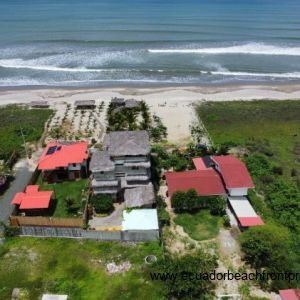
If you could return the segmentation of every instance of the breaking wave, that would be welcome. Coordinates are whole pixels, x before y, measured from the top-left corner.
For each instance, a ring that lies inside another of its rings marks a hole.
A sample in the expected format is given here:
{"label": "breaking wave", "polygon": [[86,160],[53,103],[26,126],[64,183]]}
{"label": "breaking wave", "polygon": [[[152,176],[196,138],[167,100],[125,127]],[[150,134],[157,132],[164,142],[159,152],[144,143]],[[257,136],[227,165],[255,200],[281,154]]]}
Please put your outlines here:
{"label": "breaking wave", "polygon": [[247,43],[249,44],[223,47],[207,48],[188,48],[180,49],[182,48],[174,49],[176,48],[164,49],[148,49],[148,52],[153,53],[163,53],[170,54],[174,53],[185,54],[213,54],[217,55],[228,54],[240,54],[263,55],[267,55],[290,56],[300,56],[300,47],[291,47],[270,45],[259,43]]}

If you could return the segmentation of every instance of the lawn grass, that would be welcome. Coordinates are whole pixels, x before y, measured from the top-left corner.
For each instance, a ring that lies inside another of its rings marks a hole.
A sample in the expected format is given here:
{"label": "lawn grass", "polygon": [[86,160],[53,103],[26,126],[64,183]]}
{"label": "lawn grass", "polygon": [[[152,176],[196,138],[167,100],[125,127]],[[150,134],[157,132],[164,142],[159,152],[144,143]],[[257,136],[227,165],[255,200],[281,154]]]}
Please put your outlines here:
{"label": "lawn grass", "polygon": [[[159,258],[163,254],[158,242],[150,242],[135,244],[129,244],[118,242],[111,242],[69,239],[45,239],[24,237],[22,238],[12,238],[7,240],[4,246],[0,246],[0,299],[10,299],[13,288],[17,287],[22,289],[27,296],[23,300],[32,300],[39,299],[43,293],[68,294],[71,299],[89,300],[98,299],[164,299],[161,283],[157,281],[151,281],[144,263],[144,257],[150,254],[154,254]],[[109,275],[106,271],[106,264],[113,261],[117,264],[121,262],[128,261],[132,264],[132,268],[124,274]]]}
{"label": "lawn grass", "polygon": [[51,215],[54,217],[75,217],[79,215],[75,213],[68,213],[65,202],[68,197],[74,199],[74,207],[78,207],[78,211],[82,211],[83,206],[84,202],[83,203],[83,198],[87,199],[87,195],[81,191],[86,190],[88,183],[88,179],[82,179],[74,181],[67,181],[60,183],[53,184],[43,183],[40,175],[36,183],[40,185],[40,190],[51,190],[55,192],[53,196],[54,200],[54,206],[51,210]]}
{"label": "lawn grass", "polygon": [[9,106],[0,107],[0,160],[7,160],[15,150],[19,155],[23,154],[23,142],[21,132],[21,127],[25,138],[26,142],[35,142],[39,140],[44,130],[45,123],[51,115],[53,111],[49,109],[44,109],[40,110],[36,109],[29,109],[25,107],[21,107],[16,105],[7,105]]}
{"label": "lawn grass", "polygon": [[201,104],[196,107],[196,112],[206,127],[212,139],[216,144],[231,143],[238,145],[244,145],[252,139],[257,140],[259,145],[262,142],[268,144],[273,153],[272,159],[283,167],[288,175],[290,170],[295,167],[295,161],[300,162],[300,101],[261,101],[241,101],[219,102],[208,102]]}
{"label": "lawn grass", "polygon": [[222,225],[222,218],[220,217],[211,215],[209,209],[202,209],[195,213],[181,213],[176,216],[175,221],[176,224],[182,226],[184,230],[192,239],[200,241],[207,240],[215,238],[218,234],[219,230]]}

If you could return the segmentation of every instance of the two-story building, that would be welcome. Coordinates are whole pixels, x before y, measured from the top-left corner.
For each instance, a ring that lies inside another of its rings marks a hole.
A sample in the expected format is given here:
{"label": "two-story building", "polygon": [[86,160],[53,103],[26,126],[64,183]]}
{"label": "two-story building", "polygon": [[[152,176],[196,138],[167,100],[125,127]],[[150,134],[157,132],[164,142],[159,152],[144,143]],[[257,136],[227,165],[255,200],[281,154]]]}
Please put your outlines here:
{"label": "two-story building", "polygon": [[77,142],[52,142],[48,143],[41,156],[38,162],[38,168],[42,173],[43,180],[50,182],[55,182],[67,180],[74,180],[81,177],[82,175],[87,173],[88,146],[87,142],[83,141]]}
{"label": "two-story building", "polygon": [[151,175],[150,166],[150,146],[148,133],[145,131],[117,131],[108,133],[105,138],[104,141],[103,151],[96,150],[93,152],[90,164],[91,178],[91,185],[95,194],[111,194],[113,198],[117,198],[117,195],[123,193],[125,188],[132,188],[149,184]]}

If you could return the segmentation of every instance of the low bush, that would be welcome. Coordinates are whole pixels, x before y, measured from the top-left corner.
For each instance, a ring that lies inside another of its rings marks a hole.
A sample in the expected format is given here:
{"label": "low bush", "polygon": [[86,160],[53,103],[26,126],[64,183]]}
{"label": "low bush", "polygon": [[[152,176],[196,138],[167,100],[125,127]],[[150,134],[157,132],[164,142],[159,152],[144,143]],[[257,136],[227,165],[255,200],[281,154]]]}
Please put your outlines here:
{"label": "low bush", "polygon": [[108,195],[102,194],[104,195],[94,195],[91,200],[91,202],[97,214],[98,213],[109,213],[113,211],[114,209],[112,196]]}

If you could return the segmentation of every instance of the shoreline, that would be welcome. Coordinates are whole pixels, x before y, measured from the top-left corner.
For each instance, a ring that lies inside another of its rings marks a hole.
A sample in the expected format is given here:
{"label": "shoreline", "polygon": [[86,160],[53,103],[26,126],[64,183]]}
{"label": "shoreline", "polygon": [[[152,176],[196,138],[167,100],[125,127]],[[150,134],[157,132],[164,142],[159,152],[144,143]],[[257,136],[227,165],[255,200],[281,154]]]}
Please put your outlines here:
{"label": "shoreline", "polygon": [[[158,115],[162,120],[168,130],[168,139],[170,142],[183,143],[190,139],[190,126],[196,119],[193,108],[193,104],[202,101],[232,101],[239,100],[243,101],[256,100],[293,100],[300,99],[300,84],[295,84],[291,85],[239,85],[211,87],[203,86],[143,87],[136,88],[132,87],[96,88],[64,88],[22,89],[0,90],[0,105],[15,104],[27,104],[32,101],[41,100],[49,101],[50,106],[58,111],[63,111],[66,104],[72,104],[77,100],[96,100],[97,106],[103,101],[106,107],[112,97],[133,98],[140,100],[144,100],[149,106],[152,113]],[[101,122],[105,123],[105,117],[104,115]]]}
{"label": "shoreline", "polygon": [[172,88],[176,89],[181,88],[195,88],[216,89],[229,87],[230,88],[235,88],[256,87],[277,87],[279,88],[284,87],[288,88],[288,87],[300,89],[300,80],[295,80],[290,82],[284,81],[273,82],[271,81],[259,83],[259,82],[246,81],[240,82],[237,81],[233,82],[205,83],[184,83],[148,82],[106,82],[102,84],[96,85],[72,85],[68,86],[50,85],[37,85],[15,86],[0,86],[0,93],[4,91],[16,91],[21,90],[25,91],[30,90],[48,90],[52,89],[61,90],[90,90],[113,89],[123,88],[142,89],[150,89]]}

